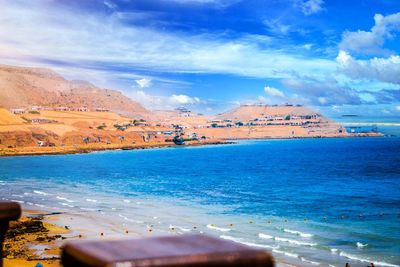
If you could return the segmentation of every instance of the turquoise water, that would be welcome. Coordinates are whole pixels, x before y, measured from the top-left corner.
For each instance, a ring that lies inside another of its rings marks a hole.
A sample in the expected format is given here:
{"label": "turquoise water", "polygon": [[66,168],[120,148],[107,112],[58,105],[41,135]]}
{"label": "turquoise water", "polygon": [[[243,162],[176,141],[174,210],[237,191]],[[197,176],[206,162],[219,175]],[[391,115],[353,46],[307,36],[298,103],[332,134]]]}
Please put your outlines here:
{"label": "turquoise water", "polygon": [[234,145],[229,145],[104,152],[88,154],[0,158],[0,196],[4,199],[18,200],[26,208],[37,208],[102,217],[123,228],[132,225],[154,229],[154,233],[171,233],[172,226],[176,229],[174,233],[198,231],[269,250],[278,259],[303,266],[343,266],[347,261],[353,266],[365,266],[374,261],[376,266],[400,266],[400,138],[362,138],[244,141]]}

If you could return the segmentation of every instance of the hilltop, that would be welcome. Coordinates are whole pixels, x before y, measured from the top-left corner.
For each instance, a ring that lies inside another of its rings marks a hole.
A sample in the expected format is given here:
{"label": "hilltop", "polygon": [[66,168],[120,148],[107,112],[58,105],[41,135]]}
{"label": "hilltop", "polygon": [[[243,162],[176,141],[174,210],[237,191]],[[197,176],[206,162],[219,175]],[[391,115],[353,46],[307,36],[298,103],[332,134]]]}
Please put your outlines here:
{"label": "hilltop", "polygon": [[302,114],[311,115],[316,114],[314,115],[323,116],[315,111],[307,107],[302,106],[284,105],[283,106],[273,105],[253,104],[255,105],[241,105],[241,106],[217,115],[215,118],[222,120],[228,119],[236,121],[250,121],[259,118],[271,116],[276,116],[285,117],[288,115],[298,115]]}
{"label": "hilltop", "polygon": [[252,104],[254,105],[244,105],[215,116],[211,121],[211,129],[208,127],[204,127],[199,132],[215,138],[230,139],[252,139],[275,138],[304,138],[327,137],[346,137],[350,136],[344,127],[337,123],[332,121],[310,108],[302,106],[284,105],[281,106],[275,105]]}
{"label": "hilltop", "polygon": [[4,65],[0,65],[0,106],[8,109],[23,108],[38,106],[51,109],[61,107],[68,109],[101,109],[108,110],[133,117],[146,117],[150,113],[142,105],[125,96],[120,91],[99,88],[92,84],[86,81],[69,81],[50,69],[40,68],[17,67]]}

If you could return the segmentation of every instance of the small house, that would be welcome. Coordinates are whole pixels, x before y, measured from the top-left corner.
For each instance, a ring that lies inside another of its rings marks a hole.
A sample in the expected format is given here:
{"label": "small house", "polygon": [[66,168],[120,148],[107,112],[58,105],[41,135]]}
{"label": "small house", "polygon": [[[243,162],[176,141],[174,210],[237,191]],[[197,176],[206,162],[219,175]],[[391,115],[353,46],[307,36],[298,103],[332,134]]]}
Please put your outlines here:
{"label": "small house", "polygon": [[14,114],[21,114],[25,113],[25,109],[11,109],[10,111]]}

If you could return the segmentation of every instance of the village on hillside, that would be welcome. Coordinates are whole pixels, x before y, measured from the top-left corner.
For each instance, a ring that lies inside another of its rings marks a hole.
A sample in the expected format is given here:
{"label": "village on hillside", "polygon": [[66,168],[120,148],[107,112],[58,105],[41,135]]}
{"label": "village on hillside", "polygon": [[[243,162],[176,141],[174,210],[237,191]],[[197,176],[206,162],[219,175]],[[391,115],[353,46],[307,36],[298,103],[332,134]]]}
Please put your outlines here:
{"label": "village on hillside", "polygon": [[222,143],[240,139],[301,138],[383,136],[378,132],[360,133],[348,133],[342,125],[330,120],[319,113],[307,107],[288,103],[281,105],[266,105],[262,103],[242,105],[215,116],[208,116],[190,111],[185,107],[178,107],[173,110],[147,110],[139,103],[114,90],[101,89],[85,81],[68,81],[58,74],[48,69],[17,67],[0,65],[0,87],[7,90],[0,90],[0,155],[20,154],[89,152],[94,150],[143,148],[179,145],[196,145]]}
{"label": "village on hillside", "polygon": [[148,120],[123,116],[104,108],[91,109],[84,107],[76,109],[65,107],[57,107],[53,108],[36,106],[6,110],[1,110],[2,115],[0,121],[0,149],[19,149],[28,152],[31,147],[59,147],[64,149],[84,147],[93,149],[118,148],[125,147],[165,145],[173,145],[173,139],[177,136],[189,144],[224,142],[222,140],[274,138],[309,138],[332,137],[347,137],[352,135],[341,125],[331,121],[320,114],[306,107],[288,104],[277,106],[256,104],[252,105],[243,105],[237,108],[212,117],[194,113],[183,107],[170,111],[154,111]]}

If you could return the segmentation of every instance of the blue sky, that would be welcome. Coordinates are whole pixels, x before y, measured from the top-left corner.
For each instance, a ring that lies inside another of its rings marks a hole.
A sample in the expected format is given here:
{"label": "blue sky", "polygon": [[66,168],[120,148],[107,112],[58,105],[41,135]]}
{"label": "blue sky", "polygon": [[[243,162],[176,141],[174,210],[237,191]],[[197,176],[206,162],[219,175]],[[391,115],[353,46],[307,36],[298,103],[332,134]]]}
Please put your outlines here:
{"label": "blue sky", "polygon": [[169,109],[183,105],[199,112],[214,114],[244,103],[261,102],[268,104],[280,104],[286,102],[309,105],[332,117],[348,114],[358,114],[368,117],[386,117],[399,118],[400,112],[400,2],[396,0],[341,1],[337,0],[134,0],[41,0],[33,1],[11,0],[0,0],[0,63],[15,65],[49,67],[70,79],[81,79],[88,80],[100,87],[119,90],[150,109]]}

